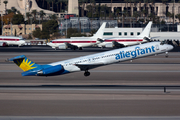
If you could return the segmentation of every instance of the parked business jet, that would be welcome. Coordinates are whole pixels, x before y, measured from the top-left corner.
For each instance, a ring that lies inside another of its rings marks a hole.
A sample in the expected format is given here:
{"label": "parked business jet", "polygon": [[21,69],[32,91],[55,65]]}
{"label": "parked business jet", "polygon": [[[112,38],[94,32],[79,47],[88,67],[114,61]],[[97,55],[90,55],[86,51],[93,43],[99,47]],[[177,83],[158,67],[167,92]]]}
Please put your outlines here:
{"label": "parked business jet", "polygon": [[149,36],[152,24],[152,22],[151,20],[145,28],[140,35],[133,37],[135,36],[131,37],[119,37],[109,38],[103,39],[105,40],[101,43],[97,45],[102,48],[104,47],[108,47],[113,48],[111,47],[120,48],[124,47],[138,44],[146,42],[149,42],[150,38],[149,40]]}
{"label": "parked business jet", "polygon": [[118,49],[113,50],[105,52],[99,53],[81,57],[71,59],[57,62],[44,65],[40,65],[35,63],[28,59],[25,55],[21,55],[10,59],[7,59],[7,61],[12,61],[17,65],[23,70],[22,76],[47,76],[60,75],[75,72],[81,71],[85,71],[84,76],[89,76],[90,74],[89,70],[98,67],[111,64],[129,60],[132,60],[137,58],[144,57],[157,54],[164,53],[173,49],[173,46],[162,42],[148,42],[150,43],[146,43],[134,46]]}
{"label": "parked business jet", "polygon": [[19,37],[5,36],[0,36],[0,46],[4,46],[2,47],[13,45],[18,45],[19,47],[25,45],[25,41],[21,38]]}
{"label": "parked business jet", "polygon": [[82,50],[82,47],[87,47],[98,44],[102,42],[101,38],[103,37],[103,32],[106,25],[106,22],[104,22],[94,36],[90,37],[73,37],[69,39],[61,39],[53,40],[50,42],[46,44],[48,45],[55,49],[57,48],[61,49],[65,49],[70,48],[76,50],[74,49],[78,49]]}

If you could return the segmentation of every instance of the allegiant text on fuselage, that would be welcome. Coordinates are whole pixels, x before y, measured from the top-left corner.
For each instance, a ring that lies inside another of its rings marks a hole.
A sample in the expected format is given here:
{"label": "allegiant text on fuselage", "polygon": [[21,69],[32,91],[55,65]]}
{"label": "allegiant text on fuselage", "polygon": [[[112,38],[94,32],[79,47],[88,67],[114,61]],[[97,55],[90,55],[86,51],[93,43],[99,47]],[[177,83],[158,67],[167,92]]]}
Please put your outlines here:
{"label": "allegiant text on fuselage", "polygon": [[152,46],[148,48],[141,49],[138,47],[136,47],[134,51],[127,51],[129,52],[120,51],[120,53],[115,55],[116,56],[115,59],[117,60],[125,58],[131,58],[129,57],[134,58],[138,57],[137,56],[146,54],[150,53],[155,52],[155,48],[156,47]]}

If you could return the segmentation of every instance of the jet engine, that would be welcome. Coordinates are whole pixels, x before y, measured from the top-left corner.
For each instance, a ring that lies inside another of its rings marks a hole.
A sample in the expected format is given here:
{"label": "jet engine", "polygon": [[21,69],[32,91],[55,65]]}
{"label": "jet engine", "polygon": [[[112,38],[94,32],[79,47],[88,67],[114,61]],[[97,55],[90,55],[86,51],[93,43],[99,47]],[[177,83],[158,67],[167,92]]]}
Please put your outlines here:
{"label": "jet engine", "polygon": [[43,68],[39,70],[36,68],[22,73],[22,76],[36,76],[34,75],[41,76],[48,76],[59,75],[64,72],[64,69],[62,65],[58,65],[54,66],[51,66],[44,69]]}
{"label": "jet engine", "polygon": [[63,66],[61,65],[57,65],[55,66],[49,67],[45,69],[43,69],[37,72],[37,75],[43,76],[54,75],[61,74],[64,70]]}
{"label": "jet engine", "polygon": [[110,43],[105,44],[105,47],[109,48],[113,48],[114,46],[114,44],[112,42]]}
{"label": "jet engine", "polygon": [[0,46],[3,46],[4,47],[9,45],[5,42],[0,42]]}
{"label": "jet engine", "polygon": [[67,45],[64,43],[60,45],[59,44],[59,49],[67,49]]}

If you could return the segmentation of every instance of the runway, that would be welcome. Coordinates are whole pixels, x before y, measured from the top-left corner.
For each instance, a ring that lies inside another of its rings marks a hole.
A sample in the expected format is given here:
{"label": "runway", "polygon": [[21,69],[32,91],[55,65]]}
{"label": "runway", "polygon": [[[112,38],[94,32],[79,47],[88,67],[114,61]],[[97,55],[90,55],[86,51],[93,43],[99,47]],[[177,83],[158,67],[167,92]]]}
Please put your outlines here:
{"label": "runway", "polygon": [[[0,51],[0,119],[19,119],[24,118],[21,116],[26,116],[25,118],[30,120],[33,118],[38,119],[49,119],[47,118],[56,119],[94,119],[112,119],[132,120],[130,119],[145,120],[150,118],[155,119],[173,119],[171,120],[180,119],[180,87],[180,52],[169,52],[169,57],[165,59],[165,54],[133,60],[132,62],[128,61],[116,64],[105,66],[90,70],[91,74],[89,77],[84,77],[83,72],[78,72],[59,76],[47,77],[21,77],[21,69],[14,64],[5,62],[5,59],[24,54],[33,61],[39,64],[45,64],[58,61],[91,54],[107,50],[97,49],[93,50],[88,48],[84,51],[72,51],[68,50],[64,51],[59,50],[55,51],[48,48],[50,47],[25,47],[21,48],[9,47],[10,51],[1,47]],[[166,92],[164,92],[164,86],[166,86]],[[35,116],[31,118],[27,116]],[[23,51],[19,50],[23,48]]]}

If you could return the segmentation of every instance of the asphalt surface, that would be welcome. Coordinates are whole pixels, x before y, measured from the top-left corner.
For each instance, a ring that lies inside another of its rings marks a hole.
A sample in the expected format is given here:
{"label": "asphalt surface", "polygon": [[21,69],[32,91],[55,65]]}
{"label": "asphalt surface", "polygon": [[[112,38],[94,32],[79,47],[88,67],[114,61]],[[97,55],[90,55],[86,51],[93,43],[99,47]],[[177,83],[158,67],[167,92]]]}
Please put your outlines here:
{"label": "asphalt surface", "polygon": [[[4,48],[0,47],[0,118],[5,120],[10,119],[70,119],[114,119],[121,119],[125,120],[136,119],[140,120],[157,119],[171,119],[173,120],[180,119],[180,77],[180,53],[178,48],[173,52],[169,52],[169,56],[167,59],[164,54],[133,60],[132,62],[128,61],[116,64],[105,66],[90,70],[91,74],[89,77],[84,77],[83,72],[78,72],[59,76],[49,77],[21,77],[21,69],[14,64],[5,62],[5,59],[24,54],[33,61],[39,64],[45,64],[58,61],[105,51],[110,49],[86,48],[82,51],[78,50],[77,51],[67,50],[54,50],[49,47],[43,47],[29,46],[27,47],[10,47]],[[29,116],[35,116],[30,118]]]}

